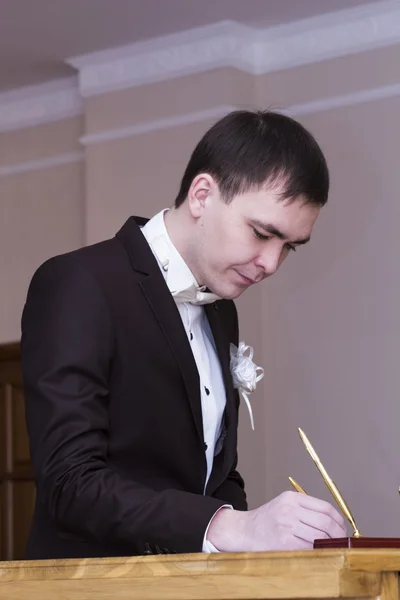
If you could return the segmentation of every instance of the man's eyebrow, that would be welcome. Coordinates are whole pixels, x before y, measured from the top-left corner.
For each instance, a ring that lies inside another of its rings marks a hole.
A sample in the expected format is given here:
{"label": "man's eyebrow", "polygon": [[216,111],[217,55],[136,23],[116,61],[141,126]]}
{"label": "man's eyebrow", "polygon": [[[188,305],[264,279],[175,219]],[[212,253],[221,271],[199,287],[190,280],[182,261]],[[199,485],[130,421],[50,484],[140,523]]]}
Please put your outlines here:
{"label": "man's eyebrow", "polygon": [[[264,232],[269,233],[283,240],[287,240],[290,238],[287,235],[273,225],[256,220],[252,220],[252,224],[263,230]],[[293,244],[299,245],[303,245],[310,241],[310,235],[306,238],[299,239],[291,242]]]}

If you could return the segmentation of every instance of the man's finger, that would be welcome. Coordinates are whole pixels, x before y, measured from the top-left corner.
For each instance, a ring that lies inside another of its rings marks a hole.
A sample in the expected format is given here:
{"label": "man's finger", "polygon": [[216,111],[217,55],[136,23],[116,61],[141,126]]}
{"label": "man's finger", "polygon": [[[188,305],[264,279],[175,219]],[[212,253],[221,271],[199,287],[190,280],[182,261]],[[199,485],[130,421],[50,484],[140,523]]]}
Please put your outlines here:
{"label": "man's finger", "polygon": [[[312,528],[321,534],[324,533],[329,537],[334,538],[341,537],[345,537],[347,532],[343,525],[339,524],[334,518],[327,514],[303,508],[299,513],[298,518],[301,523]],[[316,532],[315,537],[319,536]]]}
{"label": "man's finger", "polygon": [[299,494],[299,506],[300,506],[306,509],[327,515],[336,521],[336,522],[341,528],[345,530],[345,520],[343,516],[328,502],[307,495]]}

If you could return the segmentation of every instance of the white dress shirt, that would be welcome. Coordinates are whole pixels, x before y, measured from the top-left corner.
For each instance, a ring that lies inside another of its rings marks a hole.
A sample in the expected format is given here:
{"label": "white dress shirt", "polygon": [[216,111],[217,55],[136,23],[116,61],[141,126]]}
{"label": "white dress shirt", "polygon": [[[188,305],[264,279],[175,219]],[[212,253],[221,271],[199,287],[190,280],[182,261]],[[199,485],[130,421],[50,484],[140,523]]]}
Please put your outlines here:
{"label": "white dress shirt", "polygon": [[[204,440],[207,468],[204,492],[212,470],[216,444],[221,432],[222,420],[226,402],[226,395],[221,368],[210,326],[203,306],[185,302],[178,301],[177,306],[190,343],[200,378],[200,385]],[[157,260],[168,287],[173,296],[184,290],[198,285],[188,266],[173,244],[165,227],[164,214],[168,209],[164,209],[147,222],[141,230]],[[217,551],[211,543],[206,540],[206,530],[203,543],[203,551]]]}

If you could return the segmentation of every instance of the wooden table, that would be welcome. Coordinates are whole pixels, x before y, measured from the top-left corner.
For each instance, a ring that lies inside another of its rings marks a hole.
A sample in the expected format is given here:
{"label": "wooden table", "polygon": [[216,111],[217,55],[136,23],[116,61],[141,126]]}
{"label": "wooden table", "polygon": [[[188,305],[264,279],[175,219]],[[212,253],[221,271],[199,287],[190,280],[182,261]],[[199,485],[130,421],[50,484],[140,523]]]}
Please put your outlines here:
{"label": "wooden table", "polygon": [[400,568],[400,550],[348,550],[339,549],[293,552],[200,554],[98,559],[0,562],[0,600],[126,600],[130,599],[151,600],[239,600],[272,599],[379,598],[383,600],[398,600],[398,572]]}

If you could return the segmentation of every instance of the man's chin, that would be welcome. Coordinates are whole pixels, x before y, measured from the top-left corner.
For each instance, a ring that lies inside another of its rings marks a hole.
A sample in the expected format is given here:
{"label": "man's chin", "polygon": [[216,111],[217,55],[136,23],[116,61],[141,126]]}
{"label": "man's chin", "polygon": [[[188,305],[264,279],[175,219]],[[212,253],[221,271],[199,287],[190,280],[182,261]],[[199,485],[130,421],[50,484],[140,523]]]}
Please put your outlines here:
{"label": "man's chin", "polygon": [[228,300],[234,300],[238,298],[240,296],[246,291],[247,287],[237,286],[228,286],[224,289],[216,290],[214,293],[218,295],[221,299]]}

